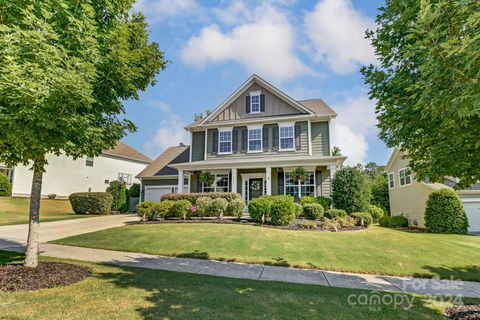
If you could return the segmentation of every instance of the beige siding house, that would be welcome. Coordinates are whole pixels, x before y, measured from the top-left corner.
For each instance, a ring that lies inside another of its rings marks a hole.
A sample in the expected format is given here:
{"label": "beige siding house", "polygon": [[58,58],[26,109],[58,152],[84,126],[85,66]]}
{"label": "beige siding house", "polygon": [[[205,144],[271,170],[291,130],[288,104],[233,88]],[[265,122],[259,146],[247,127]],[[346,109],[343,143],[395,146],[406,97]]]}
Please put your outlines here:
{"label": "beige siding house", "polygon": [[[239,192],[247,202],[253,198],[263,195],[290,194],[296,197],[307,195],[330,195],[330,182],[336,167],[342,164],[347,157],[330,155],[330,123],[337,114],[320,99],[302,100],[295,100],[257,75],[253,75],[245,82],[209,115],[192,123],[185,128],[191,135],[191,146],[182,150],[182,146],[167,150],[159,158],[162,166],[167,159],[171,162],[165,165],[177,175],[177,185],[165,184],[161,170],[148,168],[138,176],[142,180],[144,200],[158,200],[161,195],[169,190],[177,192]],[[299,166],[304,167],[308,172],[308,177],[302,185],[298,186],[290,177],[290,171]],[[210,186],[203,185],[199,178],[200,172],[209,172],[215,176],[215,182]],[[156,187],[159,192],[150,192]]]}
{"label": "beige siding house", "polygon": [[[386,170],[388,177],[390,205],[390,210],[392,215],[403,215],[408,218],[410,226],[424,228],[425,224],[424,217],[426,202],[431,192],[443,188],[451,188],[455,183],[454,179],[446,178],[444,183],[432,183],[424,181],[417,181],[413,172],[408,168],[409,162],[408,158],[399,148],[395,148],[386,166]],[[467,190],[460,190],[459,195],[464,205],[467,216],[470,225],[469,232],[480,232],[480,184],[476,184]]]}

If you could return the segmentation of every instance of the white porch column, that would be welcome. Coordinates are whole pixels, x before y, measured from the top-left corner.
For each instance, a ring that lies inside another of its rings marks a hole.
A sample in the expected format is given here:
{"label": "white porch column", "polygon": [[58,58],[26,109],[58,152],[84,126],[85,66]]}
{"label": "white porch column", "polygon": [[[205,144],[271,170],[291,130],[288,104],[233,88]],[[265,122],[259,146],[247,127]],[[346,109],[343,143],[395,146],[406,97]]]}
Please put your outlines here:
{"label": "white porch column", "polygon": [[330,174],[330,178],[333,179],[335,174],[336,169],[336,165],[330,165],[329,168]]}
{"label": "white porch column", "polygon": [[237,192],[237,168],[232,168],[231,171],[231,192]]}
{"label": "white porch column", "polygon": [[178,182],[177,193],[183,193],[184,185],[184,172],[181,168],[179,171],[178,169]]}
{"label": "white porch column", "polygon": [[266,167],[266,195],[270,195],[272,194],[271,177],[271,171],[272,173],[271,167]]}

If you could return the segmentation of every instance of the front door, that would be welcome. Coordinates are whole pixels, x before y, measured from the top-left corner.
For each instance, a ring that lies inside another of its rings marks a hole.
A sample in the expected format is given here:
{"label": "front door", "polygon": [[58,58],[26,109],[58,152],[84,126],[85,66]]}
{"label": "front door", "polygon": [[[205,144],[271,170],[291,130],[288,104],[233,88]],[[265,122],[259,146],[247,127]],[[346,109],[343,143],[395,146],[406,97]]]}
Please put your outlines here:
{"label": "front door", "polygon": [[259,197],[263,195],[263,179],[261,178],[250,178],[248,184],[249,197],[248,200]]}

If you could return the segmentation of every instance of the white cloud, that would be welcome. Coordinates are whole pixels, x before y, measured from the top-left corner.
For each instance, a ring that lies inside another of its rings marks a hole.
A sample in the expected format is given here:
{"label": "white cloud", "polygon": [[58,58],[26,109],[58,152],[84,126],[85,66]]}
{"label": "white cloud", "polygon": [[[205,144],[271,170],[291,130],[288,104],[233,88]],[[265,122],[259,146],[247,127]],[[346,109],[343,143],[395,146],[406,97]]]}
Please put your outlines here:
{"label": "white cloud", "polygon": [[350,0],[321,0],[317,4],[312,12],[307,13],[305,17],[305,30],[314,47],[315,56],[313,57],[319,62],[326,62],[333,71],[340,74],[347,74],[356,71],[360,65],[374,63],[376,60],[373,49],[368,40],[364,38],[366,29],[374,29],[375,25],[374,21],[353,8]]}
{"label": "white cloud", "polygon": [[[243,19],[244,23],[236,26],[228,32],[223,32],[218,25],[213,24],[202,29],[198,35],[190,38],[182,50],[182,58],[184,62],[198,67],[202,67],[209,63],[221,63],[233,61],[244,65],[249,72],[259,74],[273,81],[281,81],[293,78],[299,75],[314,73],[296,56],[295,49],[297,40],[292,26],[289,21],[287,14],[271,4],[264,4],[252,9],[247,19]],[[223,20],[234,22],[234,18],[224,14]],[[243,10],[241,6],[232,10]]]}
{"label": "white cloud", "polygon": [[[145,143],[144,147],[148,155],[155,158],[168,147],[177,145],[181,143],[188,144],[189,138],[188,132],[184,128],[185,124],[177,114],[171,112],[172,110],[170,106],[166,104],[162,104],[160,108],[165,110],[165,118],[160,121],[159,127],[152,138],[152,140]],[[169,108],[165,108],[166,105]]]}
{"label": "white cloud", "polygon": [[190,16],[198,13],[202,11],[202,7],[194,0],[137,0],[134,4],[132,10],[133,12],[137,12],[141,11],[147,16],[150,22],[158,22],[170,18],[182,16]]}
{"label": "white cloud", "polygon": [[249,10],[246,4],[242,1],[233,1],[228,7],[222,8],[212,8],[212,12],[217,19],[226,24],[231,25],[237,24],[245,19],[246,19]]}
{"label": "white cloud", "polygon": [[331,123],[331,132],[330,130],[332,147],[337,145],[341,150],[341,154],[348,157],[344,164],[351,165],[355,165],[358,163],[365,163],[366,155],[367,157],[368,145],[365,136],[362,134],[354,132],[349,126],[342,123],[337,120],[332,120]]}

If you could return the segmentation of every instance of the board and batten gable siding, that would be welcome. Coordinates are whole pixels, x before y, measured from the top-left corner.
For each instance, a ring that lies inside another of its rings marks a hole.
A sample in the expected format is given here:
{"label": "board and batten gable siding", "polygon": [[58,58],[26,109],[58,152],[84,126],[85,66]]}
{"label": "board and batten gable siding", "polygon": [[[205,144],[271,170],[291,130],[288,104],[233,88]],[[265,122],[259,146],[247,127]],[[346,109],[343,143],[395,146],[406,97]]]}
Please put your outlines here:
{"label": "board and batten gable siding", "polygon": [[201,131],[197,132],[192,132],[192,161],[199,161],[204,160],[205,148],[205,133],[204,131]]}
{"label": "board and batten gable siding", "polygon": [[312,154],[315,155],[330,156],[329,135],[329,124],[328,120],[323,122],[311,122],[312,146]]}
{"label": "board and batten gable siding", "polygon": [[[275,155],[275,157],[289,156],[296,155],[308,155],[308,124],[305,120],[300,122],[296,122],[295,125],[300,127],[300,139],[301,143],[300,150],[290,151],[277,151],[273,150],[273,128],[278,126],[276,124],[272,124],[264,125],[264,128],[268,128],[268,149],[262,152],[254,153],[241,152],[229,154],[221,155],[213,153],[213,141],[214,143],[213,134],[218,129],[208,129],[207,138],[207,159],[224,158],[234,158],[238,159],[242,158],[246,158],[263,157],[267,155]],[[242,139],[241,129],[247,129],[247,127],[234,127],[234,130],[239,129],[238,138],[238,144],[240,148],[242,144]]]}
{"label": "board and batten gable siding", "polygon": [[426,202],[430,193],[434,190],[433,189],[422,183],[416,181],[412,173],[412,184],[400,187],[399,170],[408,167],[408,159],[402,159],[402,153],[398,152],[387,175],[393,171],[395,184],[394,188],[389,188],[390,206],[391,215],[403,215],[408,217],[410,224],[418,223],[418,227],[425,227],[424,222],[424,214],[426,206]]}
{"label": "board and batten gable siding", "polygon": [[[247,89],[224,110],[209,122],[218,122],[236,120],[253,118],[264,117],[268,117],[290,115],[297,115],[306,114],[306,112],[300,111],[289,104],[255,82]],[[246,97],[252,91],[261,91],[261,93],[265,95],[265,111],[258,113],[246,113]]]}

